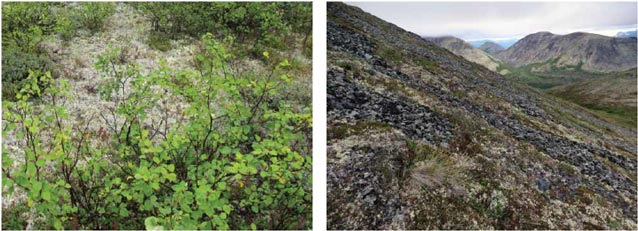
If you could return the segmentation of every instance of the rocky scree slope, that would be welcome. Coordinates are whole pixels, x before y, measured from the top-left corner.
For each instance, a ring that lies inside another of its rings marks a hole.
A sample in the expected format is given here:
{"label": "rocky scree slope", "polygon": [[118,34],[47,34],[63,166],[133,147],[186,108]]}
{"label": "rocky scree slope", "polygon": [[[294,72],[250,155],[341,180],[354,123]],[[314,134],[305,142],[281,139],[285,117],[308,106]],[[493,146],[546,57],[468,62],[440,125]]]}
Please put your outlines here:
{"label": "rocky scree slope", "polygon": [[441,37],[427,37],[426,39],[431,41],[455,54],[459,55],[468,60],[479,64],[484,66],[492,71],[497,71],[500,65],[500,61],[497,60],[490,55],[483,51],[474,47],[473,46],[458,38],[451,36],[445,36]]}
{"label": "rocky scree slope", "polygon": [[549,70],[552,67],[577,67],[585,71],[592,72],[604,72],[623,71],[636,67],[637,51],[636,39],[628,38],[607,37],[602,35],[580,32],[563,35],[557,35],[547,32],[538,32],[525,37],[506,50],[497,54],[496,57],[510,65],[521,66],[537,63],[543,63],[548,62],[548,66],[543,69]]}
{"label": "rocky scree slope", "polygon": [[559,102],[535,90],[509,82],[500,75],[457,56],[431,42],[375,17],[357,8],[340,3],[328,3],[328,188],[328,228],[333,229],[602,229],[612,228],[636,229],[636,132],[604,122],[576,105]]}
{"label": "rocky scree slope", "polygon": [[491,55],[495,55],[500,52],[506,49],[500,45],[490,41],[488,41],[481,45],[478,49],[479,49]]}

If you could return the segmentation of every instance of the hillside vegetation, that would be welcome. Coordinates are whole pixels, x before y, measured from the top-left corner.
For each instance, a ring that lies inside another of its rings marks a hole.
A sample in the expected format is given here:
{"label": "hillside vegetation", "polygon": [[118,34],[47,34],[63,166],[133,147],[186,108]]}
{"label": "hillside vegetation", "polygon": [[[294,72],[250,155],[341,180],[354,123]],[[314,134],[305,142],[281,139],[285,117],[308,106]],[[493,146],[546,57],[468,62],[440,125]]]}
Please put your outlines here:
{"label": "hillside vegetation", "polygon": [[549,96],[542,92],[511,80],[452,53],[431,42],[354,7],[341,3],[328,3],[328,68],[327,72],[328,134],[328,229],[636,229],[636,132],[607,122],[578,105]]}
{"label": "hillside vegetation", "polygon": [[[311,3],[27,3],[2,3],[3,19],[3,74],[2,229],[308,229],[312,220],[311,135],[310,75]],[[23,54],[26,61],[18,63]]]}
{"label": "hillside vegetation", "polygon": [[616,73],[580,81],[570,84],[564,85],[549,89],[549,93],[573,102],[590,109],[602,117],[612,122],[620,124],[632,129],[636,129],[637,125],[636,121],[638,116],[636,106],[638,102],[637,97],[637,91],[638,81],[636,68],[624,72]]}

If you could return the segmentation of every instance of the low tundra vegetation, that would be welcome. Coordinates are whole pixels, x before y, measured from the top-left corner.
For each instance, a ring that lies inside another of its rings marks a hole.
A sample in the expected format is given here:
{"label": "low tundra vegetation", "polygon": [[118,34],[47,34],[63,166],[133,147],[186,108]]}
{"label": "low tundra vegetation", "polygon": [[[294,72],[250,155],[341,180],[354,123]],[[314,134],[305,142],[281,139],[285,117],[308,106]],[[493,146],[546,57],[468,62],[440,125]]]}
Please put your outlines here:
{"label": "low tundra vegetation", "polygon": [[[60,98],[69,96],[68,84],[65,80],[53,81],[50,72],[31,71],[25,85],[16,96],[18,102],[5,102],[3,132],[15,132],[18,139],[26,141],[23,159],[14,159],[5,148],[3,152],[4,186],[9,188],[8,194],[17,189],[27,191],[27,204],[45,219],[39,228],[72,229],[90,228],[95,229],[142,228],[183,229],[302,229],[311,217],[311,186],[310,175],[311,159],[308,148],[311,126],[310,107],[299,110],[276,97],[293,77],[286,75],[287,61],[275,65],[268,76],[239,76],[224,67],[230,57],[223,44],[214,40],[210,34],[202,38],[208,50],[197,57],[201,62],[200,68],[193,72],[173,70],[165,66],[147,75],[143,74],[132,64],[120,64],[117,49],[102,54],[96,65],[107,80],[98,87],[102,97],[116,106],[100,118],[88,118],[82,123],[70,127],[66,122],[70,114]],[[147,116],[152,110],[172,110],[165,105],[168,96],[191,102],[172,116],[168,113],[155,121]],[[85,127],[95,119],[104,119],[110,126],[95,134],[89,133]],[[196,83],[178,86],[171,81],[172,73],[180,73],[174,77],[196,79]],[[41,108],[29,102],[37,97],[43,104]],[[91,136],[99,136],[101,143],[91,142]],[[18,168],[11,170],[14,162],[21,162]],[[43,84],[50,87],[44,89],[39,88]]]}
{"label": "low tundra vegetation", "polygon": [[58,36],[64,41],[68,41],[77,35],[77,30],[87,30],[93,33],[101,31],[107,18],[113,14],[115,9],[115,4],[103,2],[60,3],[48,2],[4,2],[2,6],[2,45],[3,49],[2,70],[2,97],[6,100],[17,100],[14,96],[27,84],[25,80],[29,75],[29,70],[44,72],[53,68],[51,58],[40,45],[43,41],[52,39],[52,37]]}
{"label": "low tundra vegetation", "polygon": [[[200,37],[204,48],[196,57],[195,70],[172,69],[161,60],[158,68],[150,72],[142,71],[134,61],[122,61],[120,48],[114,47],[99,55],[94,67],[102,73],[96,92],[107,104],[98,115],[72,122],[69,106],[73,101],[70,83],[64,79],[57,79],[45,68],[28,70],[15,91],[14,101],[3,101],[3,137],[11,136],[25,144],[21,150],[2,148],[3,195],[24,194],[26,201],[3,209],[4,228],[15,229],[33,228],[40,229],[307,229],[312,219],[311,210],[311,105],[301,105],[294,100],[289,88],[295,80],[289,60],[272,57],[268,51],[260,52],[260,59],[267,63],[268,70],[251,74],[229,67],[236,58],[229,48],[246,42],[229,35],[222,39],[210,32]],[[107,124],[96,132],[88,128],[95,120]],[[265,30],[256,32],[266,39],[273,33]],[[278,17],[295,17],[275,12]],[[158,27],[173,25],[160,22]],[[90,17],[86,21],[101,23]]]}
{"label": "low tundra vegetation", "polygon": [[152,25],[154,38],[148,41],[150,46],[165,49],[161,44],[167,42],[158,39],[156,35],[161,32],[163,40],[180,38],[188,36],[198,37],[207,32],[215,32],[215,35],[226,35],[231,34],[236,37],[242,49],[237,50],[260,58],[262,50],[271,49],[284,50],[289,48],[292,41],[297,37],[302,37],[301,47],[309,51],[311,47],[312,9],[309,4],[290,2],[271,2],[267,3],[259,2],[193,2],[178,4],[166,2],[144,2],[133,4],[141,13],[149,18]]}
{"label": "low tundra vegetation", "polygon": [[[42,42],[58,38],[65,42],[70,42],[73,38],[83,35],[91,36],[104,30],[108,25],[108,20],[115,12],[118,4],[127,4],[133,6],[151,25],[146,42],[151,48],[162,51],[167,51],[175,47],[170,42],[177,39],[196,40],[207,33],[212,33],[218,40],[231,36],[238,41],[230,52],[242,56],[250,55],[254,58],[263,58],[262,53],[268,50],[273,56],[282,51],[291,51],[300,47],[307,58],[311,56],[312,9],[310,4],[299,2],[237,2],[186,2],[177,4],[173,2],[150,2],[128,3],[94,2],[9,2],[2,4],[2,44],[4,52],[2,62],[3,99],[16,100],[14,96],[23,86],[23,82],[29,75],[28,70],[49,71],[55,72],[52,66],[51,55],[42,50]],[[290,56],[285,58],[293,60]],[[84,31],[89,33],[79,33]]]}

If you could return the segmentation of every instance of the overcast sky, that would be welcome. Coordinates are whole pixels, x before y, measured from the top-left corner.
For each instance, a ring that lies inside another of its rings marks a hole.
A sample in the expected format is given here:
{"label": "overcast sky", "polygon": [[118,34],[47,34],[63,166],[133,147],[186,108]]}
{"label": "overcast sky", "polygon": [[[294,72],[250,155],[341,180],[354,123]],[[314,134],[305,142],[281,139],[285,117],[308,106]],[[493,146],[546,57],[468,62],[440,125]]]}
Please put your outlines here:
{"label": "overcast sky", "polygon": [[347,4],[358,6],[365,11],[414,33],[424,36],[433,36],[452,35],[467,40],[491,39],[496,40],[501,39],[520,38],[526,35],[540,31],[547,31],[557,34],[565,34],[577,31],[582,31],[613,36],[619,31],[635,30],[637,22],[637,2],[631,2],[347,2]]}

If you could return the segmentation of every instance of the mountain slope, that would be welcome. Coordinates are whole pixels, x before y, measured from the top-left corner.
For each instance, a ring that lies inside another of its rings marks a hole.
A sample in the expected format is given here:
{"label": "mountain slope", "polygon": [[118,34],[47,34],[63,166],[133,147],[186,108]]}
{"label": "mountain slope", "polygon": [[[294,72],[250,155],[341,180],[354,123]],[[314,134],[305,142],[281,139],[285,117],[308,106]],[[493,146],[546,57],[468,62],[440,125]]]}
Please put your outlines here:
{"label": "mountain slope", "polygon": [[432,41],[443,48],[447,49],[453,53],[463,57],[468,60],[484,66],[490,70],[496,71],[501,64],[495,59],[488,54],[474,47],[462,40],[458,38],[451,36],[444,36],[442,37],[429,37],[425,39]]}
{"label": "mountain slope", "polygon": [[637,90],[638,82],[636,68],[623,72],[615,73],[604,76],[588,79],[574,83],[553,88],[549,90],[549,93],[571,101],[599,112],[603,116],[607,117],[613,121],[631,128],[636,128],[636,113],[638,100],[637,95]]}
{"label": "mountain slope", "polygon": [[502,46],[496,43],[489,41],[481,45],[478,49],[479,49],[487,53],[487,54],[494,55],[506,49],[502,47]]}
{"label": "mountain slope", "polygon": [[490,39],[476,40],[467,41],[468,43],[477,48],[479,47],[485,43],[489,42],[493,42],[506,49],[508,48],[514,44],[520,39],[518,38],[509,38],[509,39],[489,40]]}
{"label": "mountain slope", "polygon": [[540,32],[528,35],[506,50],[496,55],[496,57],[509,64],[516,66],[521,66],[538,63],[546,63],[539,71],[548,70],[554,67],[563,67],[579,69],[590,72],[603,72],[622,71],[636,67],[636,40],[628,38],[620,38],[610,37],[594,34],[579,32],[566,35],[557,35],[547,32]]}
{"label": "mountain slope", "polygon": [[494,72],[457,56],[433,43],[353,7],[340,3],[328,3],[328,149],[328,229],[598,229],[613,228],[636,229],[636,132],[602,121],[576,105],[559,101],[527,87],[513,84]]}
{"label": "mountain slope", "polygon": [[[550,91],[559,94],[559,92],[576,96],[579,95],[583,104],[606,104],[631,107],[636,107],[637,101],[636,97],[637,91],[637,78],[636,69],[634,69],[608,76],[590,79],[572,84],[551,89]],[[586,99],[582,97],[588,97]]]}

